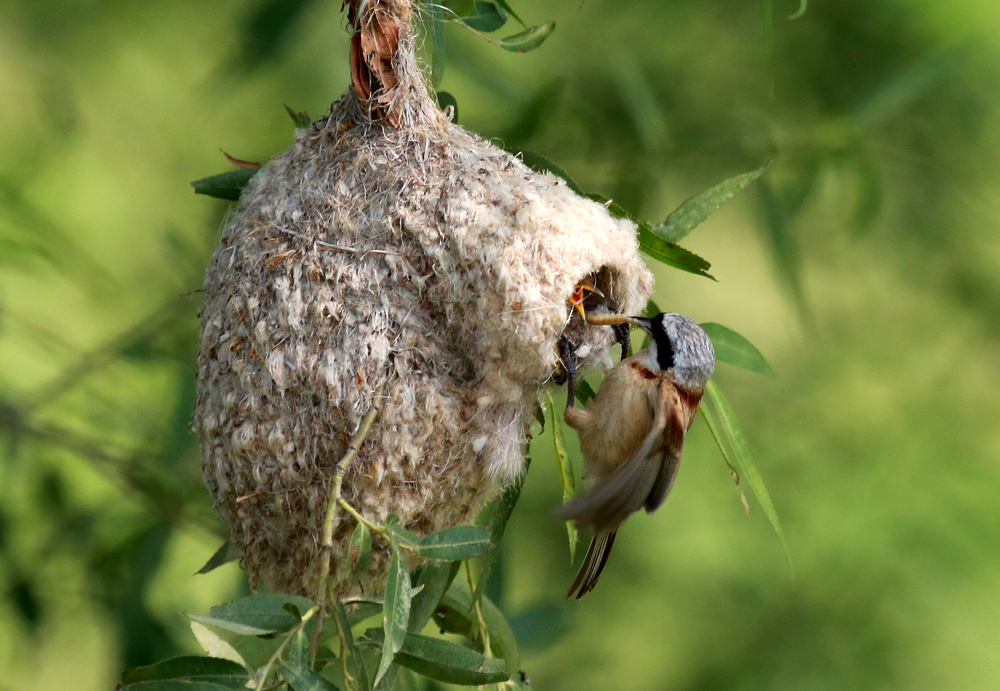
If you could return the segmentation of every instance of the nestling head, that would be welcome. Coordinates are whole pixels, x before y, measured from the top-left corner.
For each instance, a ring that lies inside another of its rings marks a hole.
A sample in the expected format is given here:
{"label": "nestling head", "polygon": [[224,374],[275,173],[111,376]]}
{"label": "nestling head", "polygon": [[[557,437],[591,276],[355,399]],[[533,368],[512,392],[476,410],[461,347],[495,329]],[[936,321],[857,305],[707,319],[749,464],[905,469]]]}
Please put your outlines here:
{"label": "nestling head", "polygon": [[630,321],[645,331],[652,339],[648,348],[648,366],[654,371],[669,372],[673,381],[684,388],[701,391],[713,373],[716,362],[713,344],[706,333],[691,319],[677,313],[661,313],[651,318],[631,317]]}

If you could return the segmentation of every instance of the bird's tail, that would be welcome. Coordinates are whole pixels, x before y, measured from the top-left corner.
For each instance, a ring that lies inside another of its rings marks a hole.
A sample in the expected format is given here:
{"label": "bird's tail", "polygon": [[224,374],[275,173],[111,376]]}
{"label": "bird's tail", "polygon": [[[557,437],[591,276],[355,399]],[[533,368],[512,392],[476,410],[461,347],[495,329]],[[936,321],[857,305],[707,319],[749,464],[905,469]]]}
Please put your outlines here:
{"label": "bird's tail", "polygon": [[591,541],[586,555],[577,574],[565,595],[568,599],[576,592],[577,600],[594,588],[597,581],[606,564],[618,530],[613,530],[609,532],[598,532]]}

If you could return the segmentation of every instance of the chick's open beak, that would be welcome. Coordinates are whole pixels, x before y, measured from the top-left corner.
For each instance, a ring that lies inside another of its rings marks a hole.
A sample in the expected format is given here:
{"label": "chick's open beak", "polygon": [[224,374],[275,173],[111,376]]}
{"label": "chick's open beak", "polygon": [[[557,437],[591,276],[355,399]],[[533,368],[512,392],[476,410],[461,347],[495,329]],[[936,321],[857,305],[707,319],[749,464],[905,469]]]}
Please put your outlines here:
{"label": "chick's open beak", "polygon": [[577,284],[571,296],[570,301],[572,308],[577,310],[583,320],[587,322],[587,319],[583,303],[586,297],[585,292],[595,293],[601,297],[605,297],[602,291],[601,291],[588,282]]}

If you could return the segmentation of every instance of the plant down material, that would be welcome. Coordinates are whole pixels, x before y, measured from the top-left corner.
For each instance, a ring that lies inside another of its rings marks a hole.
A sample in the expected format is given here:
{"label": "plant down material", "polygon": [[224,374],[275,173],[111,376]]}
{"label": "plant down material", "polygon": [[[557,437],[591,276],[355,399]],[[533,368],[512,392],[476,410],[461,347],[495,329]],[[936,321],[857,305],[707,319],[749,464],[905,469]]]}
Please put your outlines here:
{"label": "plant down material", "polygon": [[[344,479],[341,496],[373,522],[397,513],[405,527],[421,536],[472,520],[483,504],[523,472],[523,448],[538,394],[557,366],[557,340],[565,331],[579,344],[580,367],[607,367],[612,337],[608,329],[585,325],[566,303],[578,283],[589,278],[610,309],[637,313],[651,294],[651,276],[639,258],[634,223],[612,217],[601,204],[579,197],[557,176],[532,171],[517,158],[453,124],[436,108],[414,57],[413,17],[410,2],[368,2],[351,5],[354,84],[324,118],[297,132],[295,144],[261,168],[244,192],[207,271],[198,360],[198,393],[193,426],[202,439],[204,479],[254,582],[290,593],[316,595],[321,531],[334,469],[380,386],[384,397],[381,410]],[[371,566],[359,585],[349,585],[347,549],[355,519],[340,511],[335,528],[330,578],[334,595],[382,591],[388,559],[386,546],[376,543]]]}

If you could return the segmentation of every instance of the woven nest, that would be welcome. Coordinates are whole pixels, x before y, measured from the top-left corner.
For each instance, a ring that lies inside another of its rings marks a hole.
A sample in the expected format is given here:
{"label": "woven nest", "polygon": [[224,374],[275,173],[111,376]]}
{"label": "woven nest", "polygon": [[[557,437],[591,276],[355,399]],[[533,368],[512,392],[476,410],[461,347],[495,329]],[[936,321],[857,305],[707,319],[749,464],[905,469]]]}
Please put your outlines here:
{"label": "woven nest", "polygon": [[[560,178],[531,171],[519,159],[453,124],[434,107],[413,56],[409,3],[381,2],[353,11],[355,84],[325,118],[296,133],[296,142],[257,173],[244,193],[207,271],[198,360],[198,389],[194,426],[202,439],[204,479],[255,586],[263,583],[285,592],[316,596],[321,528],[337,464],[380,388],[383,406],[343,481],[342,496],[373,522],[397,513],[405,527],[421,535],[473,520],[483,504],[524,471],[523,450],[538,394],[558,365],[557,340],[567,330],[579,345],[580,367],[607,367],[613,339],[608,329],[584,324],[566,302],[586,278],[604,293],[607,307],[635,314],[651,293],[651,276],[638,256],[634,224],[612,217],[603,206],[574,194]],[[335,526],[331,573],[334,594],[381,591],[388,552],[376,541],[371,569],[359,585],[347,586],[347,545],[355,520],[341,511]],[[395,28],[391,88],[373,70],[386,61],[364,51],[364,29],[391,22]]]}

